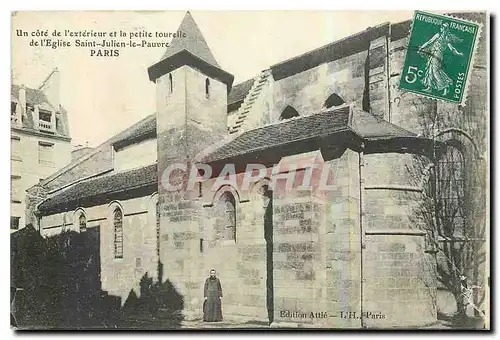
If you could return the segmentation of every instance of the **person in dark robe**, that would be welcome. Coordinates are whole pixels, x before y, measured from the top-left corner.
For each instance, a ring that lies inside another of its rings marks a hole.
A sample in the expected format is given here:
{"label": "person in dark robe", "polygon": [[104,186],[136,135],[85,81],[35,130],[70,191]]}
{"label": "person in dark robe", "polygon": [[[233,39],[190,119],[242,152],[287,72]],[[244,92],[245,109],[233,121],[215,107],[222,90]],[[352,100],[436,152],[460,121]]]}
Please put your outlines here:
{"label": "person in dark robe", "polygon": [[203,321],[208,322],[215,322],[222,321],[222,310],[221,306],[222,290],[220,280],[216,277],[216,273],[215,269],[210,269],[210,275],[205,281],[204,290],[204,294],[203,315],[204,313]]}

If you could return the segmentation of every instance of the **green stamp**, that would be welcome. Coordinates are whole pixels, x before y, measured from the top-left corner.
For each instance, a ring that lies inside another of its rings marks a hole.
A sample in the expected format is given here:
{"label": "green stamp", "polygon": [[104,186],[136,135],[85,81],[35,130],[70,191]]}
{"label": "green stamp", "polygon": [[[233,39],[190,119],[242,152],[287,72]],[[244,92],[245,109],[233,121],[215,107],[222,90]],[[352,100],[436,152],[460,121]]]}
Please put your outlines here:
{"label": "green stamp", "polygon": [[475,48],[480,32],[481,24],[448,16],[416,11],[414,16],[403,68],[401,74],[399,89],[429,97],[459,104],[463,104],[466,98],[467,82],[472,65]]}

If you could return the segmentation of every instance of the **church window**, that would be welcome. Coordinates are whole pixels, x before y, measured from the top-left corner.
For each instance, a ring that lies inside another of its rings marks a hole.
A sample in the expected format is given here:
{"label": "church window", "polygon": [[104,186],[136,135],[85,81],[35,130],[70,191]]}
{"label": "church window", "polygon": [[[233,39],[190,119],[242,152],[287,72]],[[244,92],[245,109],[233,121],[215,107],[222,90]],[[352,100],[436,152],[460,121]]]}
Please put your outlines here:
{"label": "church window", "polygon": [[123,258],[123,216],[122,212],[120,208],[116,208],[113,213],[114,238],[114,257],[117,258]]}
{"label": "church window", "polygon": [[324,107],[327,108],[331,108],[343,105],[345,102],[340,96],[334,93],[327,98],[324,104]]}
{"label": "church window", "polygon": [[79,216],[79,222],[78,220],[79,226],[79,230],[80,232],[84,232],[86,231],[86,227],[87,223],[85,214],[81,213]]}
{"label": "church window", "polygon": [[282,112],[280,116],[280,120],[285,120],[300,116],[298,112],[292,107],[291,106],[287,106]]}
{"label": "church window", "polygon": [[209,78],[206,78],[205,83],[205,92],[206,98],[210,98],[210,82]]}
{"label": "church window", "polygon": [[219,238],[226,240],[236,240],[236,218],[235,199],[233,195],[229,192],[225,192],[220,198],[218,203],[219,221]]}
{"label": "church window", "polygon": [[441,203],[438,206],[438,215],[444,236],[452,237],[453,236],[464,236],[465,231],[466,217],[464,208],[465,190],[465,165],[464,156],[460,149],[452,145],[448,145],[446,151],[439,159],[437,169],[437,187],[436,189],[437,201]]}

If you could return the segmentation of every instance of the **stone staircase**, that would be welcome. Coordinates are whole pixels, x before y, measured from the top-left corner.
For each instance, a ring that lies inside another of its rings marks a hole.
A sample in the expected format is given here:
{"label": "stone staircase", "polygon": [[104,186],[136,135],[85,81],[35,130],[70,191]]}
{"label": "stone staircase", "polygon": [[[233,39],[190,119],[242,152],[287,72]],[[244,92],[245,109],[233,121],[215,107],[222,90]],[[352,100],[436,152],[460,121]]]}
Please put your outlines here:
{"label": "stone staircase", "polygon": [[271,70],[263,70],[259,76],[257,76],[253,84],[238,111],[236,114],[237,115],[235,121],[233,125],[229,127],[229,134],[235,134],[243,130],[242,127],[247,119],[248,115],[251,110],[253,105],[259,97],[264,87],[267,83],[271,75]]}

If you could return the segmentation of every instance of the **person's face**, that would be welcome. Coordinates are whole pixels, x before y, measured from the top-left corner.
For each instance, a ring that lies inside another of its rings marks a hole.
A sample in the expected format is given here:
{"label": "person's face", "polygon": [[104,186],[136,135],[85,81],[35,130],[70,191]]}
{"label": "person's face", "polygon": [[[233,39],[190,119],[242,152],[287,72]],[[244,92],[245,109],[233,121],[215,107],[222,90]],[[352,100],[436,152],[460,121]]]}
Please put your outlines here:
{"label": "person's face", "polygon": [[210,277],[215,278],[216,276],[216,271],[215,270],[211,270],[210,273]]}

